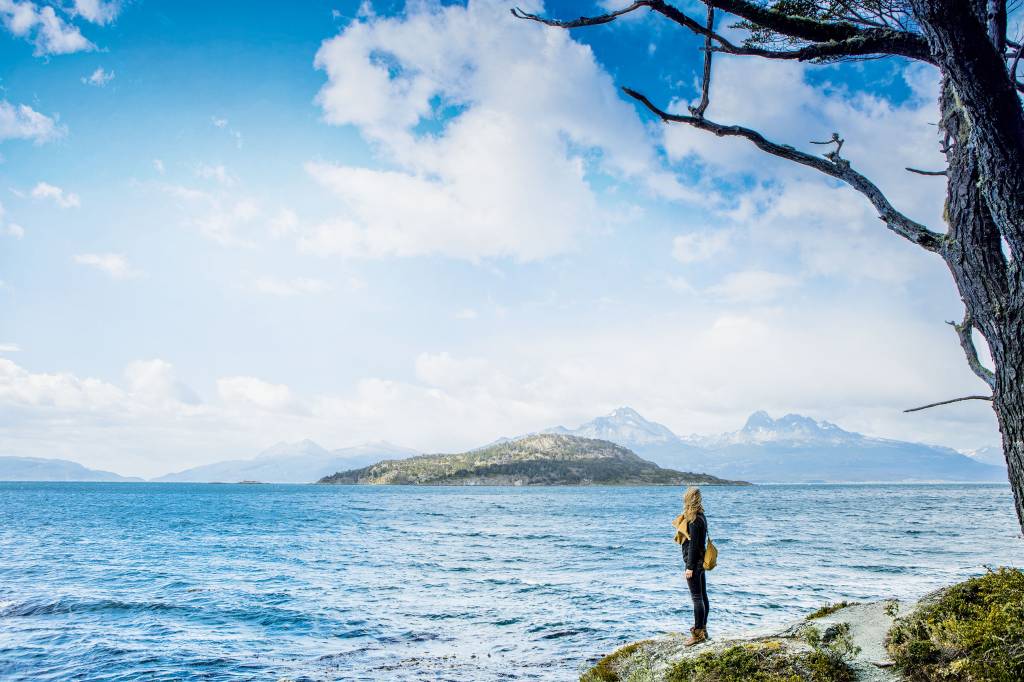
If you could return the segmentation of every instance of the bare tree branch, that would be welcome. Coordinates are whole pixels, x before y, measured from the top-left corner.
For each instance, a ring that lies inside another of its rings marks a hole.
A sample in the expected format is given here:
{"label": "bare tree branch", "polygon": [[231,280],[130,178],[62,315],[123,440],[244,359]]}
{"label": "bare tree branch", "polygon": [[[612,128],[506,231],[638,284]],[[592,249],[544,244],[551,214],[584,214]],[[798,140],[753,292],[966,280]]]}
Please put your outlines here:
{"label": "bare tree branch", "polygon": [[969,311],[965,311],[964,319],[960,324],[950,321],[946,322],[953,327],[957,334],[971,370],[991,388],[995,390],[995,377],[993,372],[981,364],[973,338],[974,321]]}
{"label": "bare tree branch", "polygon": [[912,173],[927,176],[947,176],[948,174],[947,170],[935,171],[927,171],[910,167],[907,167],[904,169]]}
{"label": "bare tree branch", "polygon": [[[863,175],[852,169],[848,161],[832,151],[824,159],[798,150],[788,145],[781,145],[768,140],[760,132],[737,125],[722,125],[701,117],[671,114],[657,107],[645,96],[629,88],[623,88],[625,93],[637,100],[665,122],[684,123],[722,137],[743,137],[765,152],[815,169],[830,176],[843,181],[868,198],[879,213],[880,219],[884,221],[889,229],[912,242],[932,252],[939,252],[945,236],[932,231],[896,210],[876,185]],[[839,141],[837,133],[831,141]]]}
{"label": "bare tree branch", "polygon": [[702,119],[709,104],[709,94],[711,79],[711,70],[713,53],[712,47],[714,20],[714,8],[711,4],[707,6],[705,45],[705,51],[703,67],[701,95],[701,99],[697,107],[690,107],[691,114]]}
{"label": "bare tree branch", "polygon": [[942,401],[904,410],[902,411],[905,413],[915,412],[935,407],[968,400],[976,400],[993,401],[993,396],[972,395],[943,401]]}
{"label": "bare tree branch", "polygon": [[549,26],[568,29],[598,25],[609,23],[621,16],[643,7],[650,7],[652,3],[648,0],[638,0],[627,7],[610,13],[589,17],[580,17],[574,20],[558,20],[550,19],[531,13],[527,13],[516,7],[509,11],[517,18],[535,21]]}
{"label": "bare tree branch", "polygon": [[[849,23],[824,22],[786,14],[748,3],[731,0],[702,0],[711,11],[716,7],[797,39],[812,41],[813,44],[792,50],[773,50],[747,45],[735,45],[714,31],[711,25],[703,25],[674,6],[660,0],[638,0],[623,9],[605,14],[568,20],[550,19],[515,8],[510,11],[515,17],[538,22],[553,27],[568,29],[607,24],[624,15],[644,7],[659,13],[695,33],[719,44],[711,47],[707,39],[705,49],[732,54],[787,60],[833,59],[871,55],[898,55],[932,63],[932,57],[925,40],[917,34],[886,28],[861,28]],[[756,21],[732,6],[764,19]]]}
{"label": "bare tree branch", "polygon": [[1022,52],[1024,52],[1024,44],[1017,47],[1016,52],[1009,70],[1010,78],[1016,83],[1018,82],[1016,78],[1016,71],[1022,55]]}

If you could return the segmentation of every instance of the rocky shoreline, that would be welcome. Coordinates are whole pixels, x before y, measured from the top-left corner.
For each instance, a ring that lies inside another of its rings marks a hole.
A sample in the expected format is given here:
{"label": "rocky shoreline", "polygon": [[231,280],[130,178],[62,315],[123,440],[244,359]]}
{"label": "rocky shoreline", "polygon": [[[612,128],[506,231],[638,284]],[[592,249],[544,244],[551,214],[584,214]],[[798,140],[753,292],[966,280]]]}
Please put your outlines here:
{"label": "rocky shoreline", "polygon": [[813,653],[819,642],[828,643],[842,637],[849,653],[845,660],[857,680],[867,682],[895,682],[901,680],[885,647],[885,639],[896,615],[904,616],[912,612],[918,603],[890,600],[844,606],[819,617],[810,617],[781,625],[763,627],[719,635],[711,631],[711,640],[690,648],[684,646],[689,633],[671,633],[627,645],[608,655],[581,676],[581,682],[604,682],[627,681],[660,682],[673,680],[671,671],[683,660],[700,658],[703,654],[723,652],[734,647],[769,650],[774,654],[800,656]]}

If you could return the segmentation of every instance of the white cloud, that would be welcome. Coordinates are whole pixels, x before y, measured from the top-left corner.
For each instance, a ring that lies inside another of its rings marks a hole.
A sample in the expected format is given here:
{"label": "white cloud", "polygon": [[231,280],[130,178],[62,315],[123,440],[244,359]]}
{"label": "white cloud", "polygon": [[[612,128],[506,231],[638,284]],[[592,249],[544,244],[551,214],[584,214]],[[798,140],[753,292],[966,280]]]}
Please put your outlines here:
{"label": "white cloud", "polygon": [[153,167],[156,172],[162,176],[165,172],[165,165],[161,159],[153,159]]}
{"label": "white cloud", "polygon": [[469,308],[464,308],[457,311],[454,315],[454,319],[465,320],[472,320],[478,318],[478,313],[475,309]]}
{"label": "white cloud", "polygon": [[235,179],[227,170],[224,165],[200,164],[196,170],[196,175],[201,178],[215,181],[221,185],[230,186],[235,184]]}
{"label": "white cloud", "polygon": [[0,100],[0,141],[7,139],[27,139],[39,144],[54,140],[66,134],[66,129],[57,123],[56,119],[40,113],[25,104],[16,105],[4,100]]}
{"label": "white cloud", "polygon": [[303,294],[319,294],[329,290],[330,286],[322,280],[304,277],[285,279],[267,276],[258,278],[253,284],[253,289],[257,292],[276,296],[287,297]]}
{"label": "white cloud", "polygon": [[115,78],[115,72],[111,71],[105,71],[102,67],[98,67],[88,76],[83,76],[81,80],[83,84],[99,87],[104,87]]}
{"label": "white cloud", "polygon": [[[257,227],[269,227],[263,210],[257,200],[234,190],[234,180],[222,166],[201,166],[197,174],[205,174],[214,180],[213,186],[207,191],[174,184],[163,184],[158,186],[160,190],[179,201],[181,207],[186,214],[185,223],[199,231],[202,236],[224,246],[251,248],[255,245],[254,232]],[[218,178],[222,173],[226,182],[221,182]]]}
{"label": "white cloud", "polygon": [[0,22],[14,36],[23,38],[33,43],[37,55],[67,54],[82,51],[94,50],[95,46],[82,35],[78,27],[68,23],[57,14],[53,6],[37,4],[28,0],[0,0]]}
{"label": "white cloud", "polygon": [[709,230],[704,232],[695,232],[676,236],[673,241],[672,253],[674,258],[684,264],[708,260],[724,251],[728,245],[730,237],[729,233],[723,230],[713,231]]}
{"label": "white cloud", "polygon": [[25,232],[21,226],[15,223],[6,220],[4,207],[2,203],[0,203],[0,234],[20,239],[24,236]]}
{"label": "white cloud", "polygon": [[685,194],[671,176],[660,171],[651,139],[630,105],[621,100],[610,76],[599,66],[589,48],[573,41],[569,34],[514,20],[503,2],[480,1],[465,7],[416,4],[401,18],[374,18],[349,24],[340,35],[323,43],[314,62],[329,78],[317,97],[329,124],[357,126],[396,170],[385,171],[319,162],[307,164],[308,173],[338,196],[343,208],[339,216],[309,228],[300,243],[306,252],[372,257],[441,254],[472,260],[494,256],[534,260],[571,249],[580,233],[605,222],[586,175],[591,170],[637,181],[652,191],[679,197]]}
{"label": "white cloud", "polygon": [[282,384],[273,384],[254,377],[242,376],[237,376],[217,380],[217,390],[222,400],[230,406],[243,408],[252,407],[269,412],[282,412],[291,413],[302,409],[299,403],[293,396],[289,387]]}
{"label": "white cloud", "polygon": [[275,218],[271,221],[270,225],[271,235],[275,238],[282,238],[293,235],[297,232],[299,223],[296,213],[290,209],[285,208],[280,210]]}
{"label": "white cloud", "polygon": [[773,300],[783,292],[797,286],[800,280],[787,274],[757,270],[750,270],[732,273],[728,275],[719,283],[709,288],[707,292],[714,296],[722,298],[729,302],[736,303],[759,303]]}
{"label": "white cloud", "polygon": [[94,268],[104,272],[111,277],[119,280],[135,278],[143,274],[131,266],[123,255],[111,253],[96,254],[88,253],[73,255],[73,261],[78,264]]}
{"label": "white cloud", "polygon": [[74,12],[90,22],[102,25],[110,23],[115,20],[122,8],[122,0],[116,0],[108,1],[100,0],[74,0]]}
{"label": "white cloud", "polygon": [[[663,125],[664,144],[669,157],[688,169],[700,168],[709,206],[728,230],[743,231],[750,247],[771,257],[796,251],[803,275],[829,275],[901,284],[934,270],[925,255],[886,230],[869,202],[857,192],[813,170],[765,154],[743,139],[722,138],[682,125]],[[746,125],[763,132],[768,138],[817,155],[825,151],[809,141],[827,139],[836,130],[846,141],[841,152],[856,168],[876,182],[900,210],[942,232],[944,187],[942,182],[923,182],[905,172],[903,167],[941,168],[945,163],[938,149],[936,97],[938,80],[933,70],[911,65],[900,72],[912,94],[898,105],[880,96],[851,91],[839,84],[810,84],[807,65],[724,57],[715,61],[715,87],[707,117],[720,123]],[[706,181],[720,177],[730,181],[726,191]],[[675,101],[669,109],[683,111],[689,102]]]}
{"label": "white cloud", "polygon": [[0,343],[0,353],[7,353],[20,352],[21,350],[20,345],[13,343]]}
{"label": "white cloud", "polygon": [[223,377],[216,382],[217,400],[202,402],[161,359],[133,363],[125,370],[123,386],[70,373],[36,373],[0,358],[0,450],[13,454],[57,456],[66,451],[84,463],[129,473],[152,475],[229,457],[250,457],[272,442],[309,437],[328,447],[384,438],[428,451],[456,451],[477,446],[502,435],[516,435],[561,423],[574,424],[626,403],[681,433],[706,433],[737,428],[751,411],[802,412],[872,434],[968,447],[991,442],[997,432],[990,408],[971,405],[910,417],[900,412],[906,407],[976,390],[977,381],[966,367],[956,342],[935,343],[949,333],[941,323],[919,324],[902,308],[838,300],[831,310],[766,308],[725,314],[698,305],[675,317],[657,316],[610,327],[604,322],[593,328],[570,323],[521,338],[481,341],[478,353],[422,352],[410,359],[411,377],[405,379],[369,375],[328,395],[301,395],[289,386],[250,376]]}
{"label": "white cloud", "polygon": [[189,387],[178,379],[171,364],[161,359],[133,361],[125,369],[128,390],[135,396],[145,401],[162,403],[169,402],[195,405],[201,402],[197,394]]}
{"label": "white cloud", "polygon": [[38,199],[51,200],[62,208],[70,208],[80,206],[80,201],[78,195],[74,193],[66,192],[61,188],[45,182],[40,182],[31,190],[31,196]]}

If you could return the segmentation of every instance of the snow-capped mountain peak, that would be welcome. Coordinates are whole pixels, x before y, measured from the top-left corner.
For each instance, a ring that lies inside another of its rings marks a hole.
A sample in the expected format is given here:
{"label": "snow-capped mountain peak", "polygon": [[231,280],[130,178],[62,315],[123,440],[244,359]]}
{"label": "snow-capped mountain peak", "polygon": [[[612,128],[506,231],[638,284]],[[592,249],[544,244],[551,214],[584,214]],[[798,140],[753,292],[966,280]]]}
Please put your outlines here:
{"label": "snow-capped mountain peak", "polygon": [[628,446],[646,445],[678,441],[678,437],[669,429],[661,424],[647,420],[631,407],[621,407],[604,416],[598,417],[572,430],[561,426],[551,429],[547,432],[606,440]]}
{"label": "snow-capped mountain peak", "polygon": [[783,442],[793,444],[816,444],[841,443],[865,439],[861,435],[845,431],[833,423],[818,420],[798,414],[789,414],[774,420],[766,411],[757,411],[750,415],[742,429],[735,431],[712,436],[692,437],[688,440],[706,447],[714,447],[741,444],[750,444]]}

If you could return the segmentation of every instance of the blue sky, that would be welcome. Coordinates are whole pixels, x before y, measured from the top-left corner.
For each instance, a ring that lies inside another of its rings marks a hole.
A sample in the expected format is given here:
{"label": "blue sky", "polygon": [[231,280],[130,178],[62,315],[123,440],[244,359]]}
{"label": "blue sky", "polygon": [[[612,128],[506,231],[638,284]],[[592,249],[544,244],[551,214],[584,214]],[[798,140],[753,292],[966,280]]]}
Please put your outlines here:
{"label": "blue sky", "polygon": [[[763,156],[739,142],[657,124],[618,93],[627,84],[678,110],[696,96],[699,41],[660,18],[639,13],[607,26],[568,33],[512,19],[506,2],[342,2],[274,3],[0,1],[0,452],[65,458],[141,476],[254,452],[277,441],[311,437],[332,448],[380,438],[427,450],[453,450],[558,423],[573,424],[626,403],[681,433],[729,430],[755,409],[804,413],[869,433],[970,448],[998,442],[994,420],[985,405],[961,405],[908,417],[901,408],[979,391],[944,320],[960,318],[960,304],[942,262],[889,234],[858,195],[810,172]],[[910,215],[941,230],[942,179],[910,176],[903,166],[941,167],[935,130],[935,73],[897,60],[823,67],[717,59],[709,118],[748,124],[801,149],[837,130],[848,140],[843,152]],[[581,2],[548,2],[549,15],[576,16]]]}

